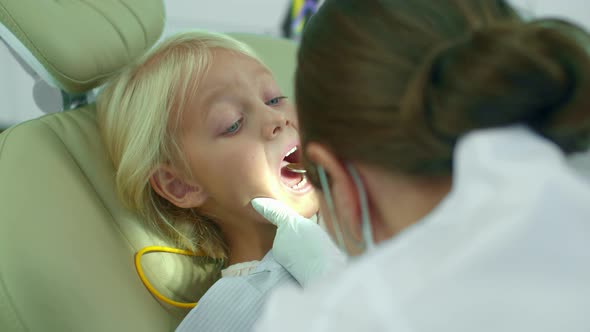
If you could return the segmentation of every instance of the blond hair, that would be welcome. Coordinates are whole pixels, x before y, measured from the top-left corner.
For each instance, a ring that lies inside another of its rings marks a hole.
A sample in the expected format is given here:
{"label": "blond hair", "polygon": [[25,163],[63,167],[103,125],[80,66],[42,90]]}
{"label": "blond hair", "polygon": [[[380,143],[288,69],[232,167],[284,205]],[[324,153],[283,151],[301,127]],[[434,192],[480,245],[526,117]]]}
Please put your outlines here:
{"label": "blond hair", "polygon": [[192,31],[174,35],[166,39],[134,63],[126,68],[105,87],[97,99],[98,123],[108,152],[116,168],[116,187],[120,198],[126,207],[136,212],[159,231],[175,241],[177,245],[195,251],[200,249],[209,256],[215,258],[227,258],[227,250],[218,227],[211,219],[195,210],[178,208],[157,194],[148,181],[159,165],[170,163],[184,172],[189,172],[182,148],[177,138],[182,114],[189,96],[194,96],[198,91],[199,82],[206,73],[211,63],[212,49],[224,49],[248,56],[262,63],[253,51],[246,45],[226,35],[201,31]]}

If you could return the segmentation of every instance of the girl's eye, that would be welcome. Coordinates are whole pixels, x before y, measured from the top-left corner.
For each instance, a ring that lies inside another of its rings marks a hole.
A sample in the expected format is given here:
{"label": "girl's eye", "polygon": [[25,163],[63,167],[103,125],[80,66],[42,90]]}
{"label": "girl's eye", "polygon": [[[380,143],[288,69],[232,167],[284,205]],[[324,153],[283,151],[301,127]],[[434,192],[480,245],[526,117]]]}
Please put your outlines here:
{"label": "girl's eye", "polygon": [[242,125],[243,119],[240,119],[232,124],[232,125],[225,130],[224,134],[227,135],[233,134],[237,132],[241,127]]}
{"label": "girl's eye", "polygon": [[266,102],[266,105],[270,106],[274,106],[279,104],[281,100],[288,98],[285,96],[280,96],[271,99]]}

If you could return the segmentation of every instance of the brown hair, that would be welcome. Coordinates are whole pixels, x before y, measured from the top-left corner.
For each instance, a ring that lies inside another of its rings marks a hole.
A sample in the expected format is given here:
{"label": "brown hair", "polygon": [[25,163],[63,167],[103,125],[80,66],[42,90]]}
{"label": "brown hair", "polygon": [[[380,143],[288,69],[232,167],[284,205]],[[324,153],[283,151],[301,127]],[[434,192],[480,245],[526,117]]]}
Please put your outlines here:
{"label": "brown hair", "polygon": [[538,20],[527,22],[504,0],[327,0],[306,27],[300,47],[296,77],[296,95],[304,145],[311,141],[322,142],[344,159],[362,161],[394,171],[415,175],[447,175],[451,174],[453,148],[458,138],[471,130],[523,123],[554,142],[567,154],[590,147],[590,35],[578,27],[562,20]]}

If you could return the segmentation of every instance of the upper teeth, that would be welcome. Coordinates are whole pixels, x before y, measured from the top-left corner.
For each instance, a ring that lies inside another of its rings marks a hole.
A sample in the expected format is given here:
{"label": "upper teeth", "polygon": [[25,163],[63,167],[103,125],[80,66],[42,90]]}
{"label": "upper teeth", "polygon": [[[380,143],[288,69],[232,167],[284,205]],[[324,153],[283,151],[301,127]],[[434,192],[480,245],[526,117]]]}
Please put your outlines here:
{"label": "upper teeth", "polygon": [[287,157],[296,151],[297,151],[297,147],[294,147],[284,156]]}

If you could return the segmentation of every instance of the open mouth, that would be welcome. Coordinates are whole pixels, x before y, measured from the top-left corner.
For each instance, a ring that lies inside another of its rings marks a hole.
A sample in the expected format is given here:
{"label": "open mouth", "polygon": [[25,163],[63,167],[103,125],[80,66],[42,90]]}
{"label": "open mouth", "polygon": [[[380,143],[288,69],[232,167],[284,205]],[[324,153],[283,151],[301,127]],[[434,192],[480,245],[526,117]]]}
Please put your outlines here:
{"label": "open mouth", "polygon": [[309,185],[307,179],[304,174],[298,173],[291,170],[287,167],[290,164],[297,164],[301,162],[301,153],[299,148],[300,147],[296,146],[289,150],[286,154],[281,162],[280,167],[280,178],[282,183],[287,187],[295,191],[299,192],[308,190]]}

